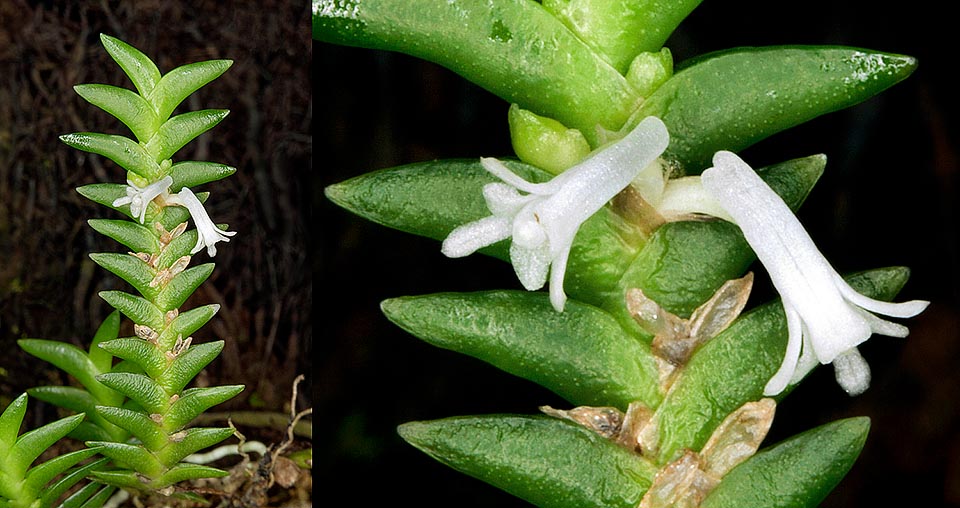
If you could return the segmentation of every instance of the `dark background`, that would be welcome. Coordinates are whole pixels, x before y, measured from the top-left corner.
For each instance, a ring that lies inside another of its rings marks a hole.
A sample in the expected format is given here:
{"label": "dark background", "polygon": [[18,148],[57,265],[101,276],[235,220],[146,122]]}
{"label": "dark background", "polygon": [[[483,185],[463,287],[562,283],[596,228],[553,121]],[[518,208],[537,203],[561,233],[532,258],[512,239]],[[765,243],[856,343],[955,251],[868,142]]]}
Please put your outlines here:
{"label": "dark background", "polygon": [[[949,16],[927,1],[887,9],[874,2],[727,2],[707,0],[684,22],[668,43],[677,61],[727,47],[787,44],[841,44],[917,56],[921,65],[909,79],[861,105],[822,117],[774,136],[742,153],[755,167],[816,153],[828,154],[827,170],[799,215],[819,246],[840,272],[892,265],[909,265],[914,274],[898,300],[921,298],[934,302],[922,315],[907,321],[912,333],[906,340],[875,336],[861,350],[873,369],[872,387],[861,397],[850,398],[835,384],[831,368],[820,368],[781,404],[767,444],[841,417],[867,415],[874,423],[861,459],[822,506],[960,506],[960,341],[958,336],[957,157],[956,85],[951,80],[957,49]],[[441,256],[437,242],[393,231],[352,216],[323,199],[322,187],[362,173],[401,164],[443,158],[511,155],[506,119],[507,104],[443,68],[404,55],[314,43],[320,148],[314,199],[320,221],[319,286],[329,298],[318,310],[321,332],[318,398],[321,413],[319,475],[332,485],[332,496],[365,505],[407,501],[422,506],[524,506],[522,501],[443,466],[401,441],[394,428],[403,422],[469,414],[536,413],[538,404],[567,405],[551,392],[470,358],[426,345],[387,322],[378,309],[380,300],[401,295],[520,287],[508,265],[479,255],[454,261]],[[763,281],[751,302],[766,301],[772,294]]]}
{"label": "dark background", "polygon": [[[212,192],[207,209],[215,222],[226,222],[237,235],[218,246],[215,272],[182,308],[187,309],[214,302],[222,306],[216,317],[193,336],[196,342],[225,339],[225,351],[197,378],[198,383],[247,385],[242,395],[216,408],[288,412],[292,381],[299,373],[308,376],[297,405],[308,408],[313,384],[310,255],[311,240],[309,183],[312,177],[312,111],[310,23],[309,4],[295,0],[270,0],[233,2],[148,0],[128,1],[49,1],[1,0],[0,5],[0,352],[0,408],[31,386],[68,383],[65,374],[21,351],[14,340],[29,337],[63,340],[84,348],[111,308],[96,293],[107,289],[131,290],[123,281],[92,263],[87,253],[123,251],[121,246],[86,226],[87,218],[120,218],[118,214],[83,198],[73,189],[94,182],[124,182],[125,172],[105,158],[72,149],[59,141],[57,136],[79,130],[131,135],[119,121],[82,100],[71,88],[77,83],[102,83],[134,88],[101,45],[99,33],[113,35],[143,51],[165,73],[180,65],[208,59],[231,58],[235,63],[225,74],[187,99],[177,112],[209,108],[231,109],[229,117],[173,155],[174,160],[211,160],[239,168],[234,176],[198,189]],[[24,430],[53,420],[57,409],[33,400]],[[281,437],[279,432],[242,428],[248,438],[274,442]],[[209,261],[205,251],[194,256],[194,264]],[[128,319],[120,333],[132,336]]]}

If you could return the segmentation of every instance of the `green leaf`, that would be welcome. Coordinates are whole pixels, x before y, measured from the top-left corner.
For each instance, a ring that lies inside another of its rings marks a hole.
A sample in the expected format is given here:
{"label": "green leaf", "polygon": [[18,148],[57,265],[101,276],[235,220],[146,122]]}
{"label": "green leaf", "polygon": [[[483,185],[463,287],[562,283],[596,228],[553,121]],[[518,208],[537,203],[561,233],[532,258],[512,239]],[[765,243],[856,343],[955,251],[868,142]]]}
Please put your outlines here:
{"label": "green leaf", "polygon": [[215,341],[202,344],[193,345],[177,357],[161,375],[155,377],[167,393],[178,393],[208,364],[218,356],[224,345],[224,341]]}
{"label": "green leaf", "polygon": [[157,115],[152,105],[139,95],[127,89],[103,84],[82,84],[74,86],[74,90],[87,101],[114,116],[127,126],[140,142],[145,142],[150,138],[160,125],[160,119]]}
{"label": "green leaf", "polygon": [[198,451],[217,444],[234,435],[234,429],[228,428],[191,428],[183,431],[183,435],[162,449],[157,452],[157,456],[165,465],[172,466],[189,455]]}
{"label": "green leaf", "polygon": [[96,377],[99,382],[127,396],[138,404],[149,413],[162,413],[169,407],[169,395],[152,379],[147,375],[123,372],[109,372]]}
{"label": "green leaf", "polygon": [[111,56],[120,66],[133,83],[141,95],[145,97],[149,95],[161,78],[160,73],[155,64],[139,50],[116,38],[100,33],[100,38],[104,47]]}
{"label": "green leaf", "polygon": [[200,414],[212,407],[228,400],[243,391],[245,385],[226,385],[203,388],[194,388],[183,391],[179,399],[173,403],[165,415],[162,425],[167,432],[175,432],[180,430]]}
{"label": "green leaf", "polygon": [[623,75],[634,57],[641,52],[657,52],[683,19],[699,4],[701,0],[675,0],[666,2],[654,0],[543,0],[543,6],[557,17],[593,49],[600,54]]}
{"label": "green leaf", "polygon": [[[79,467],[75,468],[53,483],[44,490],[40,498],[40,506],[50,506],[73,486],[86,477],[88,473],[107,464],[108,459],[102,458]],[[72,504],[75,499],[90,491],[96,492],[101,486],[91,482],[80,489],[65,500],[57,508],[68,508],[80,505]]]}
{"label": "green leaf", "polygon": [[114,357],[98,346],[101,342],[116,339],[119,333],[120,319],[120,315],[119,311],[113,311],[103,321],[92,339],[88,356],[90,360],[100,372],[106,372],[112,369]]}
{"label": "green leaf", "polygon": [[822,115],[862,102],[909,76],[916,67],[916,58],[855,48],[828,46],[783,46],[758,48],[740,48],[706,55],[688,63],[644,102],[635,118],[639,120],[650,115],[659,116],[669,128],[671,140],[664,157],[679,162],[688,174],[698,174],[709,166],[712,155],[719,150],[738,151],[775,133]]}
{"label": "green leaf", "polygon": [[236,168],[215,162],[185,161],[172,164],[170,175],[173,180],[173,183],[170,188],[171,193],[179,192],[183,187],[187,187],[191,188],[228,177],[236,172]]}
{"label": "green leaf", "polygon": [[181,463],[172,467],[152,483],[153,488],[161,488],[179,483],[183,481],[205,478],[218,478],[228,476],[228,472],[208,466],[195,464]]}
{"label": "green leaf", "polygon": [[76,188],[78,193],[90,200],[107,207],[122,212],[132,219],[128,205],[124,205],[117,207],[113,206],[113,202],[118,199],[126,196],[126,186],[122,184],[105,183],[99,184],[90,184]]}
{"label": "green leaf", "polygon": [[89,447],[100,447],[101,454],[112,459],[124,467],[135,471],[149,478],[153,478],[160,475],[165,469],[155,457],[147,450],[143,446],[123,443],[91,441],[85,443]]}
{"label": "green leaf", "polygon": [[160,428],[158,424],[145,414],[127,409],[108,406],[97,406],[95,411],[104,419],[117,426],[126,430],[135,437],[149,450],[157,450],[167,444],[167,436]]}
{"label": "green leaf", "polygon": [[[624,323],[632,323],[633,319],[627,314],[623,299],[627,288],[639,288],[666,310],[682,317],[687,317],[726,281],[740,277],[756,257],[737,226],[720,220],[705,222],[675,222],[666,224],[658,229],[626,270],[618,284],[620,289],[604,307],[615,313]],[[796,211],[821,176],[827,160],[821,154],[776,164],[759,170],[758,174]]]}
{"label": "green leaf", "polygon": [[188,255],[196,244],[198,239],[198,231],[195,229],[190,229],[171,241],[158,257],[156,262],[156,266],[162,268],[168,268],[181,257]]}
{"label": "green leaf", "polygon": [[390,0],[367,0],[360,9],[356,3],[337,0],[320,0],[313,9],[313,37],[324,42],[403,52],[444,66],[511,103],[519,104],[522,108],[554,119],[569,127],[579,129],[595,145],[598,125],[610,131],[620,128],[637,106],[639,97],[623,76],[538,3],[527,0],[465,0],[453,3],[442,0],[420,0],[416,2],[398,2]]}
{"label": "green leaf", "polygon": [[27,394],[23,393],[11,402],[0,415],[0,442],[3,446],[0,450],[8,450],[12,448],[16,442],[19,434],[19,430],[25,415],[28,398]]}
{"label": "green leaf", "polygon": [[704,508],[736,508],[748,506],[752,508],[815,508],[849,471],[865,443],[870,425],[870,418],[860,417],[836,421],[805,432],[758,453],[732,470],[707,497],[700,506]]}
{"label": "green leaf", "polygon": [[[53,458],[29,470],[26,476],[24,486],[26,490],[34,493],[34,495],[40,494],[50,481],[57,476],[63,473],[81,461],[98,453],[98,450],[94,448],[89,448],[63,454]],[[77,479],[79,482],[82,478]]]}
{"label": "green leaf", "polygon": [[655,361],[647,345],[628,335],[610,315],[600,309],[571,300],[561,314],[553,309],[546,294],[517,291],[496,291],[465,294],[447,293],[385,300],[380,307],[389,319],[412,334],[434,345],[476,357],[512,374],[528,379],[549,388],[575,405],[612,406],[625,410],[630,402],[639,400],[649,407],[656,407],[661,398]]}
{"label": "green leaf", "polygon": [[215,267],[215,263],[206,263],[187,269],[173,277],[159,293],[155,300],[156,305],[163,311],[167,311],[175,309],[181,306],[193,293],[210,275],[213,271]]}
{"label": "green leaf", "polygon": [[125,220],[97,219],[91,219],[87,222],[94,230],[117,241],[127,247],[133,252],[142,252],[150,254],[156,254],[161,250],[155,232],[146,226]]}
{"label": "green leaf", "polygon": [[554,174],[558,174],[577,163],[589,154],[592,149],[580,130],[570,129],[553,119],[537,115],[512,104],[508,112],[508,121],[512,146],[518,157],[523,161]]}
{"label": "green leaf", "polygon": [[126,337],[100,343],[99,347],[113,355],[137,365],[151,378],[155,378],[160,375],[167,366],[164,354],[157,346],[137,337]]}
{"label": "green leaf", "polygon": [[[662,432],[659,444],[659,461],[666,464],[685,448],[699,450],[716,427],[729,414],[747,402],[761,399],[765,384],[781,366],[787,342],[787,327],[782,305],[777,300],[759,307],[741,316],[728,328],[701,346],[694,354],[654,415]],[[848,276],[846,280],[854,289],[868,297],[884,300],[891,300],[907,280],[909,272],[906,268],[895,267],[874,270]]]}
{"label": "green leaf", "polygon": [[9,450],[6,460],[6,471],[22,474],[26,472],[28,467],[45,451],[75,428],[85,418],[83,413],[66,417],[25,433],[18,438],[15,445]]}
{"label": "green leaf", "polygon": [[181,338],[185,339],[209,321],[218,311],[220,307],[218,304],[209,304],[179,314],[161,334],[158,340],[159,347],[164,350],[170,350],[176,342],[177,338]]}
{"label": "green leaf", "polygon": [[157,162],[167,159],[186,144],[201,134],[212,128],[228,115],[229,110],[220,110],[209,109],[185,113],[171,118],[161,125],[157,132],[144,145],[145,150],[152,155]]}
{"label": "green leaf", "polygon": [[136,491],[143,491],[148,489],[137,472],[124,470],[116,470],[112,471],[92,471],[90,475],[92,478],[106,484]]}
{"label": "green leaf", "polygon": [[129,254],[113,253],[90,253],[90,258],[100,266],[121,278],[130,284],[146,298],[152,300],[156,298],[159,292],[158,288],[149,286],[155,276],[154,270],[146,263],[138,257]]}
{"label": "green leaf", "polygon": [[165,324],[163,312],[146,299],[121,291],[100,291],[99,296],[112,306],[121,312],[136,323],[147,326],[155,330],[162,330]]}
{"label": "green leaf", "polygon": [[136,142],[123,136],[88,132],[79,132],[60,136],[60,140],[66,144],[76,149],[101,155],[112,160],[125,170],[133,172],[143,178],[152,181],[158,178],[161,169],[158,164],[147,150]]}
{"label": "green leaf", "polygon": [[101,384],[96,380],[96,376],[102,373],[90,359],[86,352],[66,342],[40,339],[20,339],[17,343],[22,349],[33,356],[50,363],[77,379],[96,399],[106,404],[112,404],[119,403],[121,399],[119,395]]}
{"label": "green leaf", "polygon": [[232,60],[212,60],[188,64],[178,67],[163,75],[152,92],[145,95],[155,108],[159,118],[166,119],[184,99],[203,86],[214,80],[228,70],[232,64]]}
{"label": "green leaf", "polygon": [[657,472],[650,462],[631,452],[582,427],[562,420],[544,417],[491,415],[487,416],[458,417],[424,422],[412,422],[401,425],[397,431],[409,443],[448,466],[489,483],[542,508],[599,508],[635,508]]}

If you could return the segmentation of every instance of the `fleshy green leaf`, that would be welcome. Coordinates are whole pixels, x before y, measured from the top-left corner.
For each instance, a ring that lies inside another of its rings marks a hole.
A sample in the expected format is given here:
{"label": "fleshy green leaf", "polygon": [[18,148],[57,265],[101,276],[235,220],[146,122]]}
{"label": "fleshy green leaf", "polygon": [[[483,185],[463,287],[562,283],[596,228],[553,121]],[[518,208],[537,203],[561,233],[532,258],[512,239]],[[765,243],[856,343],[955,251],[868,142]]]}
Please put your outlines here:
{"label": "fleshy green leaf", "polygon": [[26,412],[28,397],[25,392],[13,400],[4,410],[0,415],[0,445],[3,445],[2,449],[9,449],[13,448],[19,434],[19,430]]}
{"label": "fleshy green leaf", "polygon": [[630,63],[637,53],[658,51],[680,22],[699,4],[701,0],[675,0],[666,2],[654,0],[544,0],[543,5],[598,53],[603,55],[621,74],[625,74]]}
{"label": "fleshy green leaf", "polygon": [[657,472],[655,467],[645,459],[580,426],[557,419],[542,417],[492,415],[488,416],[459,417],[423,422],[412,422],[401,425],[397,431],[408,442],[446,465],[491,484],[542,508],[589,508],[635,508]]}
{"label": "fleshy green leaf", "polygon": [[[185,339],[209,321],[218,311],[220,307],[218,304],[209,304],[179,314],[160,335],[158,339],[159,348],[163,350],[170,350],[176,342],[177,338],[181,338]],[[156,378],[155,374],[150,376]]]}
{"label": "fleshy green leaf", "polygon": [[[654,415],[662,432],[659,447],[660,462],[668,462],[684,448],[700,450],[714,429],[727,415],[747,402],[761,399],[765,385],[782,363],[787,341],[787,327],[782,305],[777,300],[759,307],[737,319],[731,326],[701,346],[694,354]],[[845,278],[854,289],[869,297],[884,300],[891,300],[907,280],[909,273],[908,269],[895,267],[862,272]]]}
{"label": "fleshy green leaf", "polygon": [[147,375],[154,378],[160,375],[167,366],[164,355],[158,347],[144,340],[134,337],[128,337],[107,341],[102,343],[98,346],[113,355],[128,361],[142,368]]}
{"label": "fleshy green leaf", "polygon": [[215,267],[215,263],[206,263],[187,269],[173,277],[159,293],[155,300],[156,305],[163,311],[168,311],[180,307],[186,300],[210,275],[213,271]]}
{"label": "fleshy green leaf", "polygon": [[90,200],[107,207],[121,212],[132,218],[129,212],[129,206],[114,207],[112,203],[119,198],[126,196],[126,186],[122,184],[108,183],[101,183],[99,184],[90,184],[75,188],[78,193]]}
{"label": "fleshy green leaf", "polygon": [[161,77],[153,91],[148,94],[144,94],[156,109],[159,118],[164,119],[168,118],[182,101],[197,90],[223,74],[233,64],[232,60],[211,60],[188,64],[176,68]]}
{"label": "fleshy green leaf", "polygon": [[167,159],[186,144],[201,134],[212,128],[228,115],[229,110],[220,110],[208,109],[185,113],[171,118],[161,125],[157,132],[144,145],[145,150],[152,155],[157,162]]}
{"label": "fleshy green leaf", "polygon": [[701,504],[702,508],[810,508],[816,507],[849,471],[864,445],[870,426],[869,418],[861,417],[836,421],[805,432],[758,453],[728,473]]}
{"label": "fleshy green leaf", "polygon": [[122,408],[106,406],[97,406],[96,412],[104,419],[117,426],[126,430],[140,441],[147,449],[152,450],[158,449],[167,443],[167,436],[160,428],[158,424],[145,414]]}
{"label": "fleshy green leaf", "polygon": [[527,0],[466,0],[452,3],[444,0],[420,0],[416,2],[399,2],[387,0],[366,0],[360,8],[352,2],[343,3],[338,0],[320,0],[313,8],[313,38],[338,44],[403,52],[444,66],[506,100],[538,114],[556,119],[568,127],[578,129],[595,144],[598,125],[610,130],[619,129],[638,104],[639,97],[621,74],[538,3]]}
{"label": "fleshy green leaf", "polygon": [[534,381],[554,391],[575,405],[612,406],[625,410],[630,402],[639,400],[651,408],[660,402],[657,368],[648,346],[628,335],[610,315],[600,309],[570,300],[563,313],[555,312],[547,294],[516,291],[498,291],[465,294],[450,293],[390,299],[383,302],[381,308],[389,319],[414,335],[434,345],[476,357],[512,374]]}
{"label": "fleshy green leaf", "polygon": [[121,278],[130,284],[147,299],[155,299],[158,294],[158,288],[149,286],[155,275],[154,271],[147,263],[135,256],[129,254],[113,253],[90,253],[90,258],[100,266]]}
{"label": "fleshy green leaf", "polygon": [[155,266],[163,268],[169,267],[181,257],[188,255],[197,242],[198,238],[198,231],[195,229],[189,229],[171,241],[158,257]]}
{"label": "fleshy green leaf", "polygon": [[84,99],[114,116],[127,126],[140,142],[145,142],[157,129],[160,125],[160,120],[151,104],[138,94],[127,89],[103,84],[84,84],[73,87],[75,91]]}
{"label": "fleshy green leaf", "polygon": [[127,468],[138,472],[148,477],[152,478],[161,474],[165,469],[159,461],[147,450],[142,446],[123,443],[90,441],[85,444],[89,447],[100,447],[101,454],[112,459]]}
{"label": "fleshy green leaf", "polygon": [[160,249],[156,234],[147,226],[125,220],[91,219],[87,222],[93,229],[102,234],[113,239],[127,247],[133,252],[142,252],[152,254],[158,253]]}
{"label": "fleshy green leaf", "polygon": [[154,305],[146,299],[121,291],[102,291],[99,294],[104,300],[136,323],[147,326],[155,330],[163,329],[164,325],[164,317],[162,312]]}
{"label": "fleshy green leaf", "polygon": [[[40,499],[40,506],[50,506],[73,486],[86,477],[88,473],[105,465],[108,459],[102,458],[76,468],[70,471],[47,488],[43,492]],[[87,499],[102,486],[91,482],[80,489],[65,500],[57,508],[69,508],[79,506],[81,502],[73,505],[74,500],[89,492],[83,499]]]}
{"label": "fleshy green leaf", "polygon": [[208,466],[195,464],[181,463],[172,467],[153,482],[154,488],[160,488],[179,483],[183,481],[204,478],[218,478],[228,476],[228,472]]}
{"label": "fleshy green leaf", "polygon": [[171,466],[191,454],[221,442],[235,434],[234,429],[228,428],[191,428],[183,431],[183,435],[156,453],[158,457],[165,465]]}
{"label": "fleshy green leaf", "polygon": [[65,436],[77,426],[84,418],[85,414],[77,414],[60,419],[23,434],[18,438],[15,445],[9,451],[6,459],[8,471],[25,473],[30,464],[34,462],[39,456],[57,441]]}
{"label": "fleshy green leaf", "polygon": [[125,395],[137,403],[149,413],[161,413],[169,406],[169,397],[157,383],[148,376],[141,374],[122,372],[109,372],[96,377],[101,383]]}
{"label": "fleshy green leaf", "polygon": [[139,50],[116,38],[100,33],[100,38],[104,47],[114,60],[118,63],[143,97],[149,95],[161,78],[160,73],[155,64]]}
{"label": "fleshy green leaf", "polygon": [[98,450],[94,448],[89,448],[63,454],[53,458],[29,470],[26,476],[25,487],[29,491],[39,494],[50,481],[55,477],[63,473],[81,461],[98,453]]}
{"label": "fleshy green leaf", "polygon": [[107,404],[120,403],[120,395],[99,383],[96,378],[101,372],[93,363],[84,351],[66,342],[40,339],[22,339],[17,341],[21,348],[33,356],[50,363],[77,379],[97,400]]}
{"label": "fleshy green leaf", "polygon": [[116,339],[119,333],[120,319],[120,315],[119,311],[114,311],[107,316],[98,328],[91,342],[90,349],[87,356],[100,372],[107,372],[113,367],[113,356],[97,346],[102,342]]}
{"label": "fleshy green leaf", "polygon": [[80,132],[60,136],[61,141],[76,149],[101,155],[111,159],[121,167],[151,181],[155,180],[160,172],[160,168],[156,161],[146,149],[136,142],[123,136],[88,132]]}
{"label": "fleshy green leaf", "polygon": [[240,393],[244,389],[244,385],[227,385],[211,387],[194,388],[183,391],[179,399],[171,405],[164,417],[163,428],[170,432],[176,432],[189,423],[200,414],[212,407],[226,401]]}
{"label": "fleshy green leaf", "polygon": [[161,375],[157,376],[157,380],[168,393],[178,393],[210,362],[218,356],[224,345],[223,341],[214,341],[202,344],[193,345],[185,352],[179,355]]}
{"label": "fleshy green leaf", "polygon": [[904,79],[917,67],[916,58],[855,48],[828,46],[784,46],[780,47],[741,48],[705,55],[688,63],[644,102],[635,118],[639,120],[649,115],[659,116],[669,128],[671,140],[664,157],[679,162],[688,174],[700,173],[707,168],[714,153],[719,150],[738,151],[775,133],[802,123],[818,116],[862,102]]}
{"label": "fleshy green leaf", "polygon": [[173,184],[171,185],[170,192],[179,192],[183,187],[187,187],[191,188],[228,177],[236,172],[236,168],[223,164],[212,162],[190,161],[185,161],[172,164],[170,175],[173,180]]}

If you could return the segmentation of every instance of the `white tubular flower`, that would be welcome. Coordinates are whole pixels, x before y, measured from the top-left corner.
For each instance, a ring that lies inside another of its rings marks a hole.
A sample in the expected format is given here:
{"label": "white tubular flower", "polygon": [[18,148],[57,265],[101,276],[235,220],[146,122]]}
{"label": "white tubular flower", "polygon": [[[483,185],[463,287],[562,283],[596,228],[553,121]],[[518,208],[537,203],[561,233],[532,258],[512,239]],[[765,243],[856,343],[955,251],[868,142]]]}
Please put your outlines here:
{"label": "white tubular flower", "polygon": [[167,192],[173,181],[170,176],[167,176],[158,181],[141,188],[128,179],[127,181],[126,196],[115,200],[112,204],[114,206],[121,206],[125,204],[129,204],[131,214],[139,219],[140,224],[144,224],[147,206],[153,199]]}
{"label": "white tubular flower", "polygon": [[209,256],[214,257],[217,252],[215,245],[218,241],[230,242],[229,237],[235,235],[237,231],[222,231],[213,223],[202,204],[193,192],[188,187],[183,187],[179,193],[168,198],[166,203],[179,205],[188,209],[198,231],[198,242],[191,251],[191,255],[198,252],[205,246]]}
{"label": "white tubular flower", "polygon": [[463,257],[481,248],[511,237],[510,259],[524,288],[531,291],[542,288],[550,273],[550,300],[556,311],[562,312],[566,298],[563,287],[566,264],[575,235],[579,226],[628,185],[641,170],[660,156],[669,143],[669,135],[663,122],[655,117],[647,117],[625,137],[595,152],[582,161],[546,183],[531,183],[518,176],[495,158],[481,158],[482,166],[505,183],[489,183],[482,189],[487,206],[493,215],[455,228],[443,242],[442,252],[449,257]]}
{"label": "white tubular flower", "polygon": [[895,337],[907,337],[908,327],[881,319],[872,313],[902,318],[915,316],[926,308],[929,302],[916,300],[903,303],[888,303],[869,298],[857,292],[842,279],[819,251],[806,231],[786,204],[745,162],[731,152],[721,151],[714,154],[713,167],[703,172],[702,183],[740,227],[746,239],[768,272],[774,285],[781,296],[788,327],[788,342],[783,363],[764,388],[764,395],[776,395],[805,376],[815,365],[833,363],[837,381],[849,395],[858,395],[867,389],[870,379],[869,367],[856,349],[874,333]]}

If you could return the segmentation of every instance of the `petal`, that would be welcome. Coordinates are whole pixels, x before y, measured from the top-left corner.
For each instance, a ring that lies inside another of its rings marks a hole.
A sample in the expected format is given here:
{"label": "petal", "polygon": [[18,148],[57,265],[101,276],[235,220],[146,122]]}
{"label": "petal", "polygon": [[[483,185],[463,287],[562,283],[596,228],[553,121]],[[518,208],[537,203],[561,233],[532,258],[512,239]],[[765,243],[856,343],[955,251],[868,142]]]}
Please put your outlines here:
{"label": "petal", "polygon": [[510,253],[510,258],[516,274],[522,285],[529,291],[534,291],[542,288],[546,281],[548,272],[550,268],[550,258],[548,249],[544,246],[540,248],[527,248],[512,242]]}
{"label": "petal", "polygon": [[522,195],[513,187],[505,183],[488,183],[483,188],[483,194],[487,207],[493,215],[504,216],[512,216],[519,212],[523,207],[532,201],[540,197],[536,195]]}
{"label": "petal", "polygon": [[850,396],[854,396],[862,394],[869,386],[871,378],[871,372],[869,366],[856,348],[853,348],[837,356],[833,363],[835,371],[835,376],[838,383]]}
{"label": "petal", "polygon": [[490,216],[455,228],[442,243],[441,252],[448,257],[457,258],[466,256],[481,248],[494,244],[509,237],[511,232],[511,228],[509,219],[497,216]]}
{"label": "petal", "polygon": [[803,336],[802,323],[799,314],[785,301],[783,304],[787,322],[788,334],[788,341],[783,361],[780,367],[767,383],[764,389],[764,396],[775,396],[783,391],[794,377],[795,372],[803,343]]}
{"label": "petal", "polygon": [[496,158],[491,158],[481,157],[481,164],[486,170],[504,182],[520,190],[531,194],[544,195],[552,194],[558,190],[561,182],[557,181],[556,178],[546,183],[532,183],[527,181],[514,173]]}
{"label": "petal", "polygon": [[836,278],[836,283],[841,294],[848,300],[858,306],[869,311],[892,317],[906,318],[915,316],[922,312],[929,305],[930,301],[916,300],[899,303],[884,302],[867,297],[857,292],[838,275]]}

